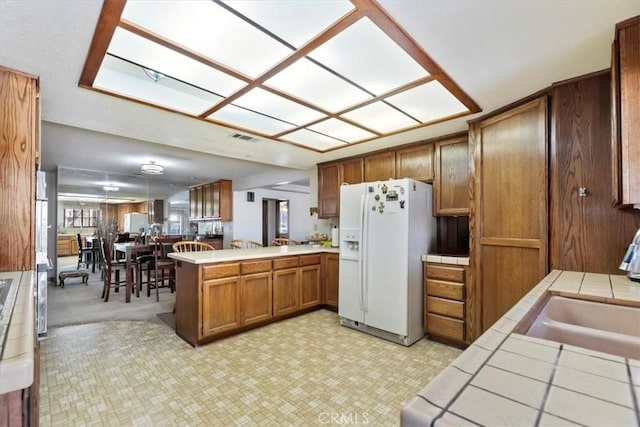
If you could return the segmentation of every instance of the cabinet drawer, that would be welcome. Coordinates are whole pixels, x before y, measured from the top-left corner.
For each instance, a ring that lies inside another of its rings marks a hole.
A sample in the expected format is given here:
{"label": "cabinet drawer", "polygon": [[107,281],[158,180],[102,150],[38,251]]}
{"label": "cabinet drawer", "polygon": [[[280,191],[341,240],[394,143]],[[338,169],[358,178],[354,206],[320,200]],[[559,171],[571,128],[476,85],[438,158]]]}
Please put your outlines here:
{"label": "cabinet drawer", "polygon": [[271,270],[271,260],[261,260],[259,261],[243,262],[241,265],[241,271],[243,275],[255,273],[266,272]]}
{"label": "cabinet drawer", "polygon": [[225,277],[238,276],[240,273],[240,264],[235,263],[233,264],[229,264],[206,266],[202,267],[203,271],[202,275],[202,279],[205,280],[221,278]]}
{"label": "cabinet drawer", "polygon": [[464,321],[446,317],[435,314],[427,314],[427,333],[441,337],[464,341]]}
{"label": "cabinet drawer", "polygon": [[427,279],[426,287],[426,291],[427,295],[435,296],[439,297],[452,299],[462,301],[464,300],[464,285],[460,283],[451,282],[436,280]]}
{"label": "cabinet drawer", "polygon": [[321,260],[321,255],[319,254],[315,254],[313,255],[301,255],[299,261],[299,265],[302,266],[320,264]]}
{"label": "cabinet drawer", "polygon": [[453,317],[464,320],[464,303],[462,302],[445,299],[436,297],[428,296],[427,299],[427,311],[430,313],[438,314],[446,316]]}
{"label": "cabinet drawer", "polygon": [[452,266],[440,264],[427,264],[425,274],[427,278],[439,279],[444,280],[458,282],[465,282],[464,272],[464,268],[457,266]]}
{"label": "cabinet drawer", "polygon": [[280,258],[277,258],[273,260],[273,269],[276,270],[297,267],[298,265],[298,257],[284,257]]}

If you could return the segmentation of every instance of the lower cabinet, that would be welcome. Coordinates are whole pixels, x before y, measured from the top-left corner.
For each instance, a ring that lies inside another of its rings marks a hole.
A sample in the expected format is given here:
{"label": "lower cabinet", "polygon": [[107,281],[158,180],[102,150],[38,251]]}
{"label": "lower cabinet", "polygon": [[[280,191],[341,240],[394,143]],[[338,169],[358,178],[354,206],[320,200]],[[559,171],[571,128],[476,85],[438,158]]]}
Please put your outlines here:
{"label": "lower cabinet", "polygon": [[276,317],[285,315],[298,311],[299,303],[298,268],[297,267],[273,271],[273,316]]}
{"label": "lower cabinet", "polygon": [[425,331],[431,338],[442,339],[460,344],[467,344],[467,338],[465,321],[466,317],[465,302],[465,268],[459,265],[451,264],[425,263],[424,268],[425,304],[424,308],[425,316]]}
{"label": "lower cabinet", "polygon": [[[178,261],[176,275],[177,289],[175,310],[176,316],[176,333],[186,341],[194,346],[307,311],[322,306],[324,296],[323,281],[324,267],[322,262],[324,253],[309,254],[197,265]],[[331,281],[336,284],[332,294],[336,295],[334,303],[337,307],[337,254],[327,254],[331,257]]]}
{"label": "lower cabinet", "polygon": [[272,288],[271,271],[262,273],[252,274],[246,276],[242,276],[240,280],[241,288],[241,316],[242,324],[246,325],[267,320],[272,317]]}
{"label": "lower cabinet", "polygon": [[299,267],[300,295],[300,308],[303,309],[317,306],[321,304],[321,284],[320,280],[321,264],[305,266]]}
{"label": "lower cabinet", "polygon": [[326,306],[331,309],[337,311],[338,307],[338,301],[339,289],[338,285],[339,279],[339,255],[330,253],[323,255],[323,273],[324,295],[323,301]]}
{"label": "lower cabinet", "polygon": [[208,336],[220,333],[229,330],[237,328],[241,325],[241,286],[240,288],[241,281],[239,277],[230,277],[226,278],[208,280],[203,283],[203,336]]}

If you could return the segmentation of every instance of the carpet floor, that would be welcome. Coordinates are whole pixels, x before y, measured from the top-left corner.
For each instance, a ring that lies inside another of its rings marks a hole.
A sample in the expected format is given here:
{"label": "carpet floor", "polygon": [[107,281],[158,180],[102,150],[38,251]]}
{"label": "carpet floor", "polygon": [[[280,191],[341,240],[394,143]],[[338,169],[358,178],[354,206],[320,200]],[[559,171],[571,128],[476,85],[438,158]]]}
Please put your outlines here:
{"label": "carpet floor", "polygon": [[[170,292],[168,288],[159,288],[159,302],[156,301],[154,288],[151,292],[151,297],[147,297],[145,287],[139,298],[132,294],[131,303],[125,303],[125,293],[123,288],[118,292],[111,291],[109,301],[105,303],[101,297],[103,286],[100,269],[96,269],[96,273],[89,272],[88,284],[83,284],[81,278],[74,278],[66,279],[64,288],[53,284],[48,285],[48,328],[113,320],[141,320],[158,322],[157,314],[162,313],[172,312],[175,299],[175,295]],[[58,258],[58,272],[76,270],[77,262],[76,256]]]}

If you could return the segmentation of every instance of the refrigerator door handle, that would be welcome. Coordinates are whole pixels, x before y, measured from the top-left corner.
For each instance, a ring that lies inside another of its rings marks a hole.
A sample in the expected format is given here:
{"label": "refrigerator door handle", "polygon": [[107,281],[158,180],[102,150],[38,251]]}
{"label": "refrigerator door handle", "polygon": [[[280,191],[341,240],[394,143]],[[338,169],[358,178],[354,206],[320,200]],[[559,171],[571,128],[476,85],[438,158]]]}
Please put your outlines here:
{"label": "refrigerator door handle", "polygon": [[369,215],[369,211],[368,209],[370,197],[368,194],[363,197],[363,202],[361,207],[362,221],[360,241],[360,257],[362,261],[361,266],[361,284],[362,306],[365,313],[368,311],[368,306],[367,302],[368,292],[367,286],[368,280],[368,251]]}
{"label": "refrigerator door handle", "polygon": [[360,310],[364,312],[363,297],[363,265],[364,261],[361,250],[362,246],[363,230],[363,217],[365,201],[365,197],[363,194],[360,198],[359,219],[358,252],[358,305]]}

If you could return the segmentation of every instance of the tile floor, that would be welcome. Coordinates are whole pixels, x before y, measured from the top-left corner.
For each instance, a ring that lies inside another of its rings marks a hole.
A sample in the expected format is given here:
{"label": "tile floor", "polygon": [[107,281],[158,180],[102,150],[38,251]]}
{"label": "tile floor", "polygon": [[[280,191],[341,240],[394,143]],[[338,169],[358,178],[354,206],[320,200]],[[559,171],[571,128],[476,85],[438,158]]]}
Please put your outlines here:
{"label": "tile floor", "polygon": [[55,328],[50,331],[49,338],[41,343],[40,423],[44,426],[78,425],[107,426],[139,425],[164,426],[262,425],[299,426],[355,423],[386,426],[398,425],[401,407],[460,354],[460,350],[426,340],[422,340],[408,348],[339,326],[336,314],[324,309],[257,329],[195,349],[186,344],[167,325],[140,321],[113,321]]}

